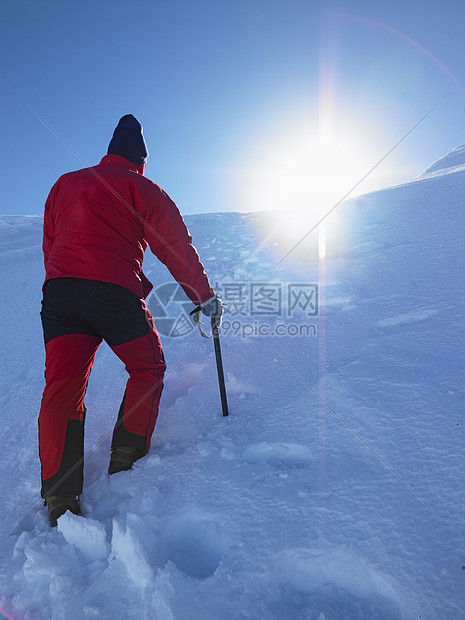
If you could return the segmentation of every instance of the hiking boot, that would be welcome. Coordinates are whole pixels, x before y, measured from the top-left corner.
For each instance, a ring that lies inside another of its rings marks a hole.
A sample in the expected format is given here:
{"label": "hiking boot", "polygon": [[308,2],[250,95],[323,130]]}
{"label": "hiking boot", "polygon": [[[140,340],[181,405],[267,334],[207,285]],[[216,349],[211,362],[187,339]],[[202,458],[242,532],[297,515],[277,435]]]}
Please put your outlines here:
{"label": "hiking boot", "polygon": [[64,514],[68,510],[76,515],[80,515],[81,511],[79,501],[79,497],[73,496],[49,496],[45,498],[45,504],[48,508],[48,514],[51,526],[53,527],[57,526],[57,519]]}
{"label": "hiking boot", "polygon": [[122,471],[130,470],[134,462],[141,458],[145,454],[144,450],[131,447],[118,447],[111,450],[110,464],[109,465],[108,474],[113,474]]}

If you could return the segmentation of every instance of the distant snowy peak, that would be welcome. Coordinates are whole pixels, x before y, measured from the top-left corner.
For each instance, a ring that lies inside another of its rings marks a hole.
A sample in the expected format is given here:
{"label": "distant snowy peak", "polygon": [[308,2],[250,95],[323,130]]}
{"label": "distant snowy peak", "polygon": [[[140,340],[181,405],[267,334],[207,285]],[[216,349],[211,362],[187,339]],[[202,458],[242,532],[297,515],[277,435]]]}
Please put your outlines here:
{"label": "distant snowy peak", "polygon": [[421,174],[415,180],[425,179],[452,173],[465,171],[465,144],[455,148],[448,154],[439,159],[430,166]]}

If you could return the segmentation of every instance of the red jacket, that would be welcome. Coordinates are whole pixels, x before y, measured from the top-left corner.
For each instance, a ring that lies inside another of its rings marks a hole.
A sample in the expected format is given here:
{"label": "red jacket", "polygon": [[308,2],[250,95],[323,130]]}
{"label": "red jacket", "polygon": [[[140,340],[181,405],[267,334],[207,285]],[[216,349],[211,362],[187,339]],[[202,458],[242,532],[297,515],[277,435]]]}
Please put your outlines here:
{"label": "red jacket", "polygon": [[118,155],[106,155],[97,166],[80,170],[63,175],[52,188],[45,204],[43,248],[47,280],[59,277],[76,277],[114,283],[129,289],[141,298],[145,298],[153,287],[141,271],[144,253],[148,245],[155,256],[166,266],[194,304],[202,303],[214,295],[189,233],[176,205],[161,188],[143,175],[145,166],[137,165]]}

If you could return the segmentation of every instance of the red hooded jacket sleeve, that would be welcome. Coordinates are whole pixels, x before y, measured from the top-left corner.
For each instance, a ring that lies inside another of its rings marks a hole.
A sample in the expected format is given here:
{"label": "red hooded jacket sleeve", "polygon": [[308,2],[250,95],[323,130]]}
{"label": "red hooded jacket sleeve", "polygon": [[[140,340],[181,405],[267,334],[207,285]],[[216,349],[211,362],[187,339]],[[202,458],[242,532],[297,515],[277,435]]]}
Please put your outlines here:
{"label": "red hooded jacket sleeve", "polygon": [[46,274],[46,280],[57,277],[75,277],[98,280],[118,284],[145,298],[153,287],[141,270],[144,254],[148,244],[157,258],[164,263],[194,304],[202,303],[214,295],[187,228],[176,205],[160,187],[143,176],[143,168],[117,155],[106,155],[98,166],[63,175],[52,188],[45,204],[43,246]]}

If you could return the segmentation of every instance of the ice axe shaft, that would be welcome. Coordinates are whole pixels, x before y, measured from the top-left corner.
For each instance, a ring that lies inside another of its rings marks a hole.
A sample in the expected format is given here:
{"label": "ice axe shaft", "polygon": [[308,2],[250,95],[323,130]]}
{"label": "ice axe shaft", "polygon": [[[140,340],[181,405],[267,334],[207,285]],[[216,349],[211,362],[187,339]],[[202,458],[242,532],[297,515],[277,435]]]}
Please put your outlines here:
{"label": "ice axe shaft", "polygon": [[225,417],[229,415],[228,408],[225,384],[223,367],[220,343],[219,336],[219,331],[218,327],[214,326],[214,320],[212,317],[212,333],[214,345],[217,369],[218,375],[221,400],[223,416]]}

